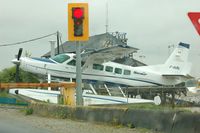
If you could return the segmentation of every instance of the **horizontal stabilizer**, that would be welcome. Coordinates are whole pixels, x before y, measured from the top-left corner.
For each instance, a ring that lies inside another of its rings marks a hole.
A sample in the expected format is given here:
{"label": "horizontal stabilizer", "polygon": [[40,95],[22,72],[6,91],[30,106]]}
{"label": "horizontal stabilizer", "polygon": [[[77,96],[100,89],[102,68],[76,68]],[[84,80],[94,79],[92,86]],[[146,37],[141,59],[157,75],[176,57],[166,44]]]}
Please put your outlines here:
{"label": "horizontal stabilizer", "polygon": [[180,77],[188,79],[195,78],[188,74],[184,75],[173,74],[175,75],[171,74],[164,74],[161,76],[165,77],[169,77],[172,78],[172,77],[176,78],[180,78]]}

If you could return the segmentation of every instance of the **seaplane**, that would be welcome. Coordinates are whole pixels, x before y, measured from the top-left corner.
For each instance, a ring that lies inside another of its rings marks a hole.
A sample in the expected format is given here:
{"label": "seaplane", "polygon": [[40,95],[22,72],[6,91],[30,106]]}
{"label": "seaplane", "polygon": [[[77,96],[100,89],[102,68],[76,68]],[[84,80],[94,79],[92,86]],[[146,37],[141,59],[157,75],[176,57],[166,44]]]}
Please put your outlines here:
{"label": "seaplane", "polygon": [[[181,41],[164,64],[146,66],[134,67],[113,62],[114,59],[123,57],[131,53],[135,53],[138,49],[127,45],[119,45],[86,52],[81,53],[82,61],[82,77],[83,81],[92,82],[96,82],[100,81],[109,84],[116,84],[120,86],[154,86],[171,85],[175,85],[185,81],[191,78],[190,73],[191,67],[191,63],[188,62],[188,56],[190,45],[182,42]],[[76,78],[76,54],[72,53],[60,54],[50,58],[21,57],[22,49],[20,49],[18,53],[17,59],[12,60],[13,63],[20,66],[20,68],[24,70],[35,74],[42,75],[50,75],[54,77],[67,78]]]}

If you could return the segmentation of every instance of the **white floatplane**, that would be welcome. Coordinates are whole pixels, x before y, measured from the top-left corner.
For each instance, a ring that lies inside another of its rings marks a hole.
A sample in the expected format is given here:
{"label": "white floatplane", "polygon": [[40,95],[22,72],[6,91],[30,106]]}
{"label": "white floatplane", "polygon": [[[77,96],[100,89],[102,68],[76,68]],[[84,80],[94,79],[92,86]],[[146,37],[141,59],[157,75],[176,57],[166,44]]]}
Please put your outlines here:
{"label": "white floatplane", "polygon": [[[130,66],[116,63],[112,62],[113,59],[119,58],[129,54],[137,51],[137,49],[130,47],[126,45],[124,46],[120,45],[102,49],[82,54],[82,60],[83,58],[82,67],[82,80],[100,81],[122,85],[131,86],[146,86],[169,85],[175,85],[187,80],[187,79],[191,77],[189,74],[190,73],[191,65],[188,61],[189,44],[181,43],[178,46],[164,64],[158,65],[147,66],[135,67]],[[51,76],[63,78],[76,78],[76,55],[73,53],[68,53],[64,54],[60,54],[52,58],[46,59],[41,58],[25,57],[20,57],[11,61],[16,64],[20,64],[21,69],[32,73],[44,75],[50,74]]]}
{"label": "white floatplane", "polygon": [[[191,65],[188,61],[189,44],[179,43],[178,47],[174,51],[164,64],[158,65],[146,66],[134,67],[113,62],[111,61],[137,51],[138,49],[125,45],[119,45],[88,52],[82,54],[82,79],[84,80],[93,82],[98,81],[114,84],[126,86],[154,86],[171,85],[175,85],[185,81],[189,78],[191,78],[190,74]],[[17,59],[12,60],[12,63],[20,65],[21,69],[35,74],[44,75],[50,75],[54,77],[65,78],[74,78],[75,80],[76,74],[76,55],[73,53],[59,54],[52,58],[47,59],[45,58],[21,57],[22,48],[19,52]],[[99,99],[103,99],[96,95]],[[125,97],[124,100],[128,100]]]}

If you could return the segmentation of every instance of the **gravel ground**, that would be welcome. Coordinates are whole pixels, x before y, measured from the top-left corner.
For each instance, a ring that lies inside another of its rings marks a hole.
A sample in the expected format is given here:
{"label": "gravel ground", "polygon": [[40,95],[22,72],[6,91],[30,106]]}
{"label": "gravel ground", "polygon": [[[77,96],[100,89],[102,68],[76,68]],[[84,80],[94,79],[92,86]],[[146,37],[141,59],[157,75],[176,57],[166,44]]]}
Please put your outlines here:
{"label": "gravel ground", "polygon": [[188,91],[187,96],[181,95],[179,98],[178,96],[175,98],[180,99],[186,101],[195,103],[195,104],[199,106],[197,107],[186,107],[183,109],[191,110],[189,111],[196,113],[194,112],[199,113],[200,113],[200,92],[194,93],[189,92]]}
{"label": "gravel ground", "polygon": [[[40,117],[35,115],[31,115],[25,116],[23,112],[18,108],[18,109],[10,107],[9,108],[5,106],[0,106],[0,123],[5,120],[11,119],[13,121],[16,121],[16,123],[23,123],[27,125],[29,125],[35,129],[46,129],[44,130],[50,133],[79,133],[77,132],[86,133],[123,133],[121,132],[128,133],[154,133],[154,132],[144,129],[133,129],[125,127],[117,126],[119,127],[106,125],[95,123],[97,124],[80,121],[74,121],[67,119],[59,119]],[[13,122],[14,125],[15,122]]]}
{"label": "gravel ground", "polygon": [[181,96],[180,98],[186,101],[193,102],[200,105],[200,92],[195,93],[191,93],[189,92],[188,91],[187,96]]}
{"label": "gravel ground", "polygon": [[194,93],[189,92],[188,91],[187,96],[183,95],[179,96],[176,96],[176,98],[182,100],[190,102],[195,103],[195,104],[200,106],[200,92]]}

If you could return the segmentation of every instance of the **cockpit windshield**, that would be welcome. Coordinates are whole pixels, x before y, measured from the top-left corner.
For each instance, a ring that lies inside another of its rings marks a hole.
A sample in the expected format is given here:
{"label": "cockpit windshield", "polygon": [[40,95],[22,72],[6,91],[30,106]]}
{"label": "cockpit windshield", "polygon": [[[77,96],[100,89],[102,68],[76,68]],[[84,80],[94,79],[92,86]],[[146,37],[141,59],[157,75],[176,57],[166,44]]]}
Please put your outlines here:
{"label": "cockpit windshield", "polygon": [[51,58],[53,59],[53,60],[59,63],[62,63],[68,60],[69,58],[70,60],[70,56],[64,54],[61,54],[57,55]]}

